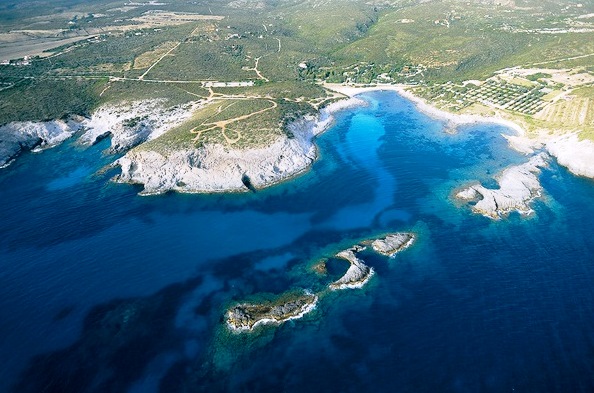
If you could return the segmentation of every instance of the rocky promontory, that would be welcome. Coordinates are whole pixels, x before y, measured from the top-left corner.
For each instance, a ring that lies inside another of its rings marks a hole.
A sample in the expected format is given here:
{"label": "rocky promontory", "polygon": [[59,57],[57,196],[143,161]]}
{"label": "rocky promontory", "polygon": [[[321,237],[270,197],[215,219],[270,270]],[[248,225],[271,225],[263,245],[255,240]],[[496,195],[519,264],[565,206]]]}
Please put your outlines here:
{"label": "rocky promontory", "polygon": [[483,215],[492,219],[498,219],[513,211],[516,211],[522,214],[529,214],[533,211],[530,206],[530,202],[541,195],[542,191],[542,187],[538,178],[541,169],[547,166],[548,155],[545,153],[539,153],[523,164],[509,167],[496,177],[499,187],[498,189],[489,189],[479,184],[475,184],[467,187],[456,193],[456,199],[474,203],[472,207],[473,212]]}
{"label": "rocky promontory", "polygon": [[329,288],[333,290],[360,288],[364,286],[374,274],[374,270],[365,264],[361,259],[357,258],[356,253],[363,251],[365,247],[357,245],[356,246],[340,252],[335,256],[349,262],[350,264],[349,268],[343,276],[329,285]]}
{"label": "rocky promontory", "polygon": [[114,163],[121,168],[121,174],[114,179],[118,182],[144,185],[143,195],[160,194],[171,190],[188,193],[241,192],[263,188],[284,181],[305,171],[317,159],[317,149],[313,139],[331,124],[332,120],[328,110],[324,110],[319,116],[306,116],[288,125],[288,133],[279,136],[269,145],[243,149],[221,144],[208,144],[193,148],[159,149],[134,149]]}
{"label": "rocky promontory", "polygon": [[289,320],[300,318],[315,308],[318,298],[317,296],[308,292],[292,292],[283,294],[273,301],[268,301],[253,304],[247,303],[237,305],[228,310],[225,317],[227,325],[232,331],[250,331],[260,324],[280,324]]}
{"label": "rocky promontory", "polygon": [[0,168],[6,167],[19,155],[26,151],[35,151],[53,147],[61,143],[65,140],[71,137],[74,133],[80,129],[80,123],[72,119],[64,121],[58,120],[39,122],[13,122],[0,126]]}
{"label": "rocky promontory", "polygon": [[90,146],[107,137],[111,137],[110,153],[124,152],[142,143],[155,138],[180,124],[192,115],[195,108],[199,106],[199,102],[194,102],[181,106],[175,106],[167,108],[165,100],[147,100],[128,103],[110,104],[102,106],[93,112],[90,117],[72,116],[66,120],[13,122],[0,126],[0,168],[6,167],[19,155],[25,151],[38,151],[58,145],[78,132],[83,133],[77,141],[84,146]]}

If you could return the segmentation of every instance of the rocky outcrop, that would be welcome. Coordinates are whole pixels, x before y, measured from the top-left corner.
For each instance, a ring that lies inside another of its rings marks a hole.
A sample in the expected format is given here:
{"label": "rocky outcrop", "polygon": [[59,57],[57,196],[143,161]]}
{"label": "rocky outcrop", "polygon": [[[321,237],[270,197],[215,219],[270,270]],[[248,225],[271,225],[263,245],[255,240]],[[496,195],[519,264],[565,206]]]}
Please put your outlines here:
{"label": "rocky outcrop", "polygon": [[374,251],[385,256],[392,257],[397,253],[404,250],[409,247],[413,244],[415,240],[415,236],[410,233],[395,233],[388,235],[384,238],[377,239],[372,241],[371,245]]}
{"label": "rocky outcrop", "polygon": [[335,256],[338,258],[344,259],[350,263],[349,268],[343,276],[329,285],[330,290],[334,290],[360,288],[364,286],[374,274],[374,270],[357,257],[356,253],[362,251],[366,248],[358,245],[340,252]]}
{"label": "rocky outcrop", "polygon": [[570,134],[554,138],[546,142],[545,146],[549,153],[555,157],[560,165],[564,166],[571,172],[576,175],[585,177],[594,178],[594,142],[591,140],[580,140],[577,134]]}
{"label": "rocky outcrop", "polygon": [[232,330],[240,332],[253,330],[257,326],[263,324],[280,324],[289,320],[300,318],[315,308],[318,298],[316,295],[306,292],[300,293],[289,293],[281,295],[277,300],[270,302],[269,301],[257,304],[238,304],[227,311],[226,316],[226,322],[228,327]]}
{"label": "rocky outcrop", "polygon": [[208,144],[195,148],[180,147],[174,148],[141,148],[132,150],[113,164],[121,168],[121,174],[114,179],[118,182],[145,185],[141,195],[160,194],[171,190],[188,193],[239,192],[260,189],[281,182],[297,175],[308,169],[317,157],[317,149],[314,143],[314,138],[329,127],[334,120],[333,113],[346,108],[358,105],[365,105],[364,101],[357,99],[350,99],[334,103],[321,110],[318,116],[305,116],[287,126],[287,132],[268,145],[254,148],[244,149],[218,144]]}
{"label": "rocky outcrop", "polygon": [[19,155],[23,152],[32,150],[37,151],[56,146],[72,136],[80,128],[80,124],[76,121],[71,119],[66,121],[58,120],[42,122],[15,122],[9,123],[0,127],[0,168],[6,167]]}
{"label": "rocky outcrop", "polygon": [[283,181],[306,170],[316,158],[317,150],[313,142],[316,122],[312,119],[299,121],[291,126],[292,137],[279,136],[276,141],[268,146],[243,150],[230,148],[219,144],[211,144],[193,149],[184,149],[158,152],[151,150],[138,149],[131,151],[114,163],[121,168],[121,173],[115,180],[123,183],[144,184],[143,195],[158,194],[171,190],[190,193],[235,192],[247,191],[251,188],[258,189]]}
{"label": "rocky outcrop", "polygon": [[475,184],[465,188],[460,191],[455,195],[457,199],[474,203],[472,209],[475,213],[480,214],[493,219],[498,219],[513,211],[516,211],[522,214],[529,214],[533,211],[530,206],[530,202],[541,195],[542,191],[542,187],[539,181],[540,168],[546,167],[548,156],[546,153],[541,153],[534,156],[526,163],[510,167],[504,170],[496,179],[499,185],[499,189],[488,189],[479,184]]}
{"label": "rocky outcrop", "polygon": [[84,131],[78,141],[83,145],[88,146],[96,143],[106,137],[111,135],[111,146],[108,152],[115,153],[126,151],[146,141],[156,138],[168,130],[177,126],[190,117],[195,109],[199,106],[198,102],[191,103],[184,106],[177,106],[169,108],[164,108],[165,100],[152,100],[148,101],[139,101],[128,104],[112,105],[106,105],[98,109],[88,118],[79,118],[73,117],[65,121],[59,120],[40,122],[13,122],[0,127],[0,168],[6,167],[22,152],[30,150],[41,150],[58,145],[78,131]]}
{"label": "rocky outcrop", "polygon": [[144,142],[155,138],[180,124],[191,116],[198,103],[191,103],[184,106],[177,106],[165,109],[165,100],[150,100],[148,101],[138,101],[130,103],[124,103],[117,106],[113,105],[105,105],[94,112],[90,118],[84,120],[82,124],[85,130],[84,134],[79,138],[79,142],[84,145],[91,145],[111,135],[111,142],[110,153],[116,153],[126,151]]}

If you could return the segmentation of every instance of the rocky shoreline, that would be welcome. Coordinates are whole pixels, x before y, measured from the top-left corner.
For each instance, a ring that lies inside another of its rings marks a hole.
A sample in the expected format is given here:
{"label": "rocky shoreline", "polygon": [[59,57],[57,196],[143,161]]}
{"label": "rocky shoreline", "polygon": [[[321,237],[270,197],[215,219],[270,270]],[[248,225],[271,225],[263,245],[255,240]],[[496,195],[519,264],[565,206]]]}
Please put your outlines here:
{"label": "rocky shoreline", "polygon": [[507,140],[511,148],[525,154],[533,154],[537,150],[544,149],[562,165],[575,175],[594,179],[594,142],[587,140],[580,140],[577,133],[571,133],[562,135],[551,133],[547,130],[541,130],[536,137],[528,137],[522,127],[514,122],[500,117],[488,117],[472,114],[454,114],[439,109],[431,105],[421,98],[408,91],[405,85],[380,84],[372,86],[352,86],[336,84],[324,84],[325,87],[350,97],[354,97],[359,94],[372,91],[393,91],[413,102],[420,111],[436,119],[445,120],[447,129],[454,129],[461,125],[484,123],[500,124],[514,130],[517,135],[503,135]]}
{"label": "rocky shoreline", "polygon": [[314,141],[315,137],[330,127],[334,119],[333,114],[337,111],[350,107],[365,104],[361,99],[351,99],[337,102],[321,110],[319,116],[306,116],[288,125],[288,130],[293,137],[280,136],[271,144],[267,146],[242,150],[216,144],[212,144],[192,149],[180,149],[169,151],[158,151],[139,149],[132,150],[113,164],[121,168],[121,173],[113,179],[119,183],[142,184],[144,188],[140,195],[153,195],[173,191],[189,193],[243,192],[264,188],[285,181],[306,171],[317,158],[318,154]]}
{"label": "rocky shoreline", "polygon": [[481,214],[492,219],[499,219],[514,211],[527,216],[533,212],[529,202],[542,195],[542,186],[539,181],[538,176],[540,169],[548,166],[546,152],[534,156],[526,163],[509,167],[502,171],[496,178],[499,189],[489,189],[479,184],[473,184],[456,193],[455,197],[459,200],[474,204],[472,208],[473,213]]}
{"label": "rocky shoreline", "polygon": [[410,233],[394,233],[396,234],[391,234],[382,239],[377,239],[371,242],[371,245],[374,251],[380,254],[385,256],[392,257],[411,246],[415,240],[415,236]]}
{"label": "rocky shoreline", "polygon": [[357,258],[356,253],[363,251],[365,247],[358,245],[356,245],[349,249],[339,252],[336,257],[347,261],[351,264],[343,276],[329,285],[330,290],[337,290],[359,288],[363,287],[371,278],[374,274],[374,270],[365,264],[361,259]]}
{"label": "rocky shoreline", "polygon": [[[371,245],[376,253],[387,257],[391,257],[411,246],[416,238],[416,234],[400,232],[386,235],[385,237],[365,240],[337,253],[334,258],[345,260],[351,264],[344,274],[336,280],[328,284],[324,284],[322,288],[316,292],[312,291],[295,290],[283,293],[273,300],[267,300],[256,303],[239,303],[229,308],[226,312],[224,317],[226,326],[233,332],[239,333],[253,331],[255,327],[265,324],[271,324],[278,325],[288,320],[301,318],[315,308],[319,300],[330,293],[347,289],[359,289],[366,285],[375,274],[375,270],[356,256],[367,249],[366,245]],[[326,264],[329,259],[323,258],[310,267],[317,276],[325,276],[328,272]]]}
{"label": "rocky shoreline", "polygon": [[83,133],[77,141],[84,146],[90,146],[109,136],[111,137],[111,142],[109,153],[115,153],[124,152],[161,135],[187,120],[200,105],[199,101],[180,106],[166,107],[166,101],[159,99],[138,101],[116,105],[106,105],[99,108],[88,118],[82,122]]}
{"label": "rocky shoreline", "polygon": [[108,153],[112,154],[124,152],[142,143],[157,137],[186,120],[200,104],[195,102],[183,106],[165,107],[165,100],[147,100],[125,103],[104,105],[97,109],[90,117],[72,116],[65,120],[58,120],[35,122],[13,122],[0,126],[0,169],[8,166],[21,154],[27,151],[37,152],[57,146],[78,133],[81,134],[77,141],[81,146],[90,146],[107,137],[111,137],[111,143]]}
{"label": "rocky shoreline", "polygon": [[0,127],[0,169],[7,167],[21,154],[26,151],[32,151],[36,152],[56,146],[73,136],[81,128],[81,124],[73,118],[65,121],[59,120],[40,122],[15,122],[9,123]]}
{"label": "rocky shoreline", "polygon": [[318,300],[317,296],[308,292],[305,292],[297,294],[293,293],[284,294],[280,296],[272,302],[264,302],[257,304],[246,303],[237,305],[228,310],[225,317],[227,325],[231,330],[236,332],[251,331],[258,326],[264,324],[280,324],[293,319],[299,319],[314,309]]}

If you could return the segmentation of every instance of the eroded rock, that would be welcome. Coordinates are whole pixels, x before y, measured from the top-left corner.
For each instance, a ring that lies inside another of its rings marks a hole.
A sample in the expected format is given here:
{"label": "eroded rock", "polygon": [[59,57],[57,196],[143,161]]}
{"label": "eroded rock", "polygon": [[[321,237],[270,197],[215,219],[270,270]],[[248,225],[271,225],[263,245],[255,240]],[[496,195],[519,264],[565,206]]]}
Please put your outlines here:
{"label": "eroded rock", "polygon": [[6,167],[18,156],[26,151],[37,151],[56,146],[72,136],[80,127],[80,124],[73,120],[61,121],[63,120],[53,120],[55,121],[35,122],[15,122],[9,123],[0,127],[0,168]]}
{"label": "eroded rock", "polygon": [[356,253],[362,251],[366,248],[364,247],[357,245],[349,249],[340,252],[335,256],[349,262],[350,264],[349,268],[343,276],[329,285],[329,289],[334,290],[358,288],[363,287],[369,280],[374,275],[374,269],[366,265],[361,259],[357,258]]}
{"label": "eroded rock", "polygon": [[455,195],[457,199],[471,203],[475,203],[472,207],[472,211],[478,214],[481,214],[492,219],[499,219],[513,211],[517,211],[521,214],[529,214],[533,212],[529,202],[542,195],[542,187],[539,181],[538,177],[540,170],[548,165],[548,155],[545,153],[541,153],[534,156],[527,162],[523,164],[509,167],[499,174],[496,178],[499,185],[499,189],[489,189],[479,184],[475,184],[465,188],[460,191]]}
{"label": "eroded rock", "polygon": [[384,238],[377,239],[372,241],[371,245],[374,251],[385,256],[392,257],[397,253],[409,247],[413,244],[415,240],[415,236],[410,233],[396,233],[388,235]]}
{"label": "eroded rock", "polygon": [[314,309],[318,300],[317,296],[308,292],[304,292],[296,293],[292,292],[281,295],[277,300],[253,304],[248,303],[238,304],[227,311],[226,316],[226,321],[227,325],[231,330],[238,331],[250,331],[260,324],[280,324],[289,320],[301,318],[301,317]]}

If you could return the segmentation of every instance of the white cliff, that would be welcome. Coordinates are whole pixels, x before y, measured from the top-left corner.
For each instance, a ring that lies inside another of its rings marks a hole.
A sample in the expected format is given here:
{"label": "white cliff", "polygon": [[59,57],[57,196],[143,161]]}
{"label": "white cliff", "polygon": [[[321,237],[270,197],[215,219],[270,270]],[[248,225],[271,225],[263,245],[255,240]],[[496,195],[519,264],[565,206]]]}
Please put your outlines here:
{"label": "white cliff", "polygon": [[93,113],[90,118],[84,120],[82,124],[85,131],[78,141],[84,145],[92,145],[107,136],[111,136],[111,152],[121,152],[132,148],[144,142],[155,138],[185,121],[192,115],[195,109],[199,106],[198,102],[166,108],[164,100],[147,100],[115,105],[110,104],[102,106]]}
{"label": "white cliff", "polygon": [[56,146],[72,136],[80,128],[80,124],[73,120],[61,121],[63,120],[52,120],[54,121],[36,122],[15,122],[9,123],[0,127],[0,168],[6,167],[21,153],[29,150],[38,151]]}
{"label": "white cliff", "polygon": [[334,111],[344,108],[348,105],[360,105],[363,101],[355,99],[336,103],[321,111],[319,117],[307,116],[288,125],[288,132],[292,137],[281,135],[270,145],[248,149],[239,149],[219,144],[209,144],[195,148],[183,148],[167,150],[134,149],[114,163],[121,168],[121,174],[114,179],[118,182],[144,185],[143,195],[160,194],[171,190],[188,193],[239,192],[263,188],[281,182],[297,175],[308,169],[317,157],[317,149],[314,140],[315,136],[327,129],[332,124]]}
{"label": "white cliff", "polygon": [[546,148],[557,160],[559,164],[565,167],[574,174],[585,177],[594,178],[594,143],[590,140],[579,140],[578,135],[574,134],[570,134],[554,138],[546,142]]}

